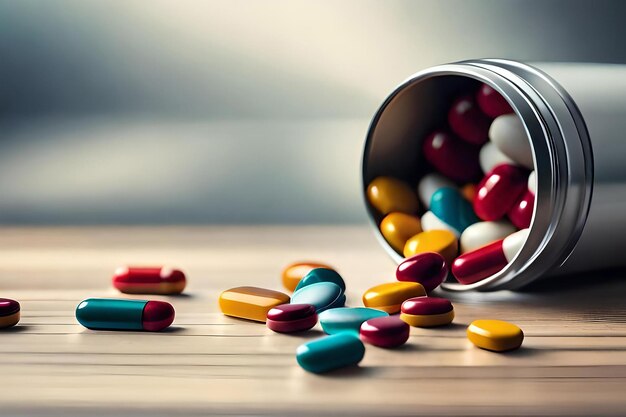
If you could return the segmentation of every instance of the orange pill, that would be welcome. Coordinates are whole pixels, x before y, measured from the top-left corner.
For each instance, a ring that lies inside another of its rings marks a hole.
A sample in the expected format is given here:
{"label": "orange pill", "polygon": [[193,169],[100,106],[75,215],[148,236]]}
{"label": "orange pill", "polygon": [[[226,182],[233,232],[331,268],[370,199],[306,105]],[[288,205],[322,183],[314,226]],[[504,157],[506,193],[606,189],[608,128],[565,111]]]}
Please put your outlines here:
{"label": "orange pill", "polygon": [[421,223],[418,217],[398,212],[394,212],[387,215],[382,221],[380,225],[381,232],[385,239],[397,252],[402,253],[407,240],[418,233],[422,232]]}
{"label": "orange pill", "polygon": [[403,253],[406,259],[419,253],[430,252],[436,252],[443,256],[449,264],[452,262],[458,253],[458,242],[453,233],[447,230],[430,230],[418,234],[412,237],[406,242]]}
{"label": "orange pill", "polygon": [[291,291],[294,291],[301,279],[305,276],[312,270],[318,268],[335,269],[330,266],[322,263],[314,262],[303,261],[301,262],[297,262],[289,265],[283,270],[282,275],[282,282],[285,288]]}
{"label": "orange pill", "polygon": [[390,177],[376,177],[369,185],[367,189],[367,196],[370,203],[378,212],[384,215],[394,212],[398,212],[410,214],[415,214],[418,210],[418,201],[417,196],[413,189],[406,183],[400,180]]}
{"label": "orange pill", "polygon": [[462,187],[461,192],[461,193],[466,200],[473,203],[473,201],[476,195],[477,190],[477,186],[475,184],[469,183]]}

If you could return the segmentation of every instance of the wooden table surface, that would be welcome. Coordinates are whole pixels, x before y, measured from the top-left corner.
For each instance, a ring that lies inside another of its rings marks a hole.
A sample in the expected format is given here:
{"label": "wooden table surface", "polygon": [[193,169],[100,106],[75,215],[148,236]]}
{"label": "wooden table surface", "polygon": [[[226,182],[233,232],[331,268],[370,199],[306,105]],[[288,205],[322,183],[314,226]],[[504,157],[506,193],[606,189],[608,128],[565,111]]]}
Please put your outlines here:
{"label": "wooden table surface", "polygon": [[[336,266],[347,282],[348,305],[360,305],[360,295],[369,286],[394,279],[394,267],[366,226],[242,227],[87,228],[4,228],[0,230],[0,296],[20,300],[23,318],[17,327],[0,332],[0,367],[3,383],[0,392],[0,416],[53,415],[61,416],[126,414],[153,416],[194,415],[387,415],[625,415],[626,407],[626,271],[613,271],[570,277],[521,293],[451,294],[457,314],[454,325],[441,329],[413,329],[407,346],[388,351],[368,345],[361,366],[321,375],[306,374],[296,363],[295,350],[302,342],[323,335],[317,327],[307,334],[294,336],[271,333],[264,325],[223,317],[216,306],[219,292],[232,286],[253,285],[281,290],[280,273],[284,265],[301,259],[320,260]],[[173,302],[177,312],[173,328],[163,333],[89,331],[75,321],[74,308],[85,297],[120,297],[110,286],[110,278],[116,266],[127,264],[166,264],[179,266],[187,272],[189,283],[185,296],[155,297]],[[466,324],[477,318],[507,319],[521,326],[526,335],[522,350],[500,355],[475,348],[465,339]]]}

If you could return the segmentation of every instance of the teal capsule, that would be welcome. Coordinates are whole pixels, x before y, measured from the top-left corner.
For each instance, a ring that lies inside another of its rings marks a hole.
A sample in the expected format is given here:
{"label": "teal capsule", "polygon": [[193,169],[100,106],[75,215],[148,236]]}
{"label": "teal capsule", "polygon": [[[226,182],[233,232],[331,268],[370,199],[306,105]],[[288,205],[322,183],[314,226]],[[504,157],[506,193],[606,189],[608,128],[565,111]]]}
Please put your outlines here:
{"label": "teal capsule", "polygon": [[358,335],[362,323],[368,320],[379,317],[388,316],[388,313],[377,309],[361,307],[347,308],[336,308],[325,311],[319,315],[319,321],[324,332],[328,334],[335,334],[344,331],[349,331]]}
{"label": "teal capsule", "polygon": [[342,290],[338,285],[331,282],[318,282],[306,286],[294,292],[291,298],[291,304],[310,304],[316,307],[317,314],[325,310],[344,306],[346,298]]}
{"label": "teal capsule", "polygon": [[441,220],[456,229],[461,233],[469,226],[479,221],[470,202],[466,200],[457,189],[448,187],[441,187],[432,194],[430,205],[430,211]]}
{"label": "teal capsule", "polygon": [[316,268],[312,270],[300,280],[294,291],[296,291],[306,286],[314,283],[323,282],[330,282],[334,283],[340,287],[344,292],[346,287],[343,278],[335,271],[331,269],[325,268]]}
{"label": "teal capsule", "polygon": [[76,308],[76,317],[80,324],[90,329],[97,330],[134,330],[157,331],[165,329],[173,322],[175,314],[174,308],[169,303],[161,301],[134,300],[124,299],[101,299],[93,298],[82,301]]}
{"label": "teal capsule", "polygon": [[297,361],[302,368],[310,372],[317,373],[321,373],[348,366],[358,364],[364,356],[365,348],[358,336],[350,332],[342,332],[305,343],[298,347],[296,354]]}

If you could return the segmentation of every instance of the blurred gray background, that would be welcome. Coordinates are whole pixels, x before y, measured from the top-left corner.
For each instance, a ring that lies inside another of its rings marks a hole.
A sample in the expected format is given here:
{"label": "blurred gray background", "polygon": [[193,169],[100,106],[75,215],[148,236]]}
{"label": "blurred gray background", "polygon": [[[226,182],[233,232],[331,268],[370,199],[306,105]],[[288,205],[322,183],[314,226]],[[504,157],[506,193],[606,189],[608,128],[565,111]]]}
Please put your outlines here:
{"label": "blurred gray background", "polygon": [[0,0],[0,223],[9,224],[357,223],[366,221],[359,186],[359,166],[364,137],[371,116],[393,87],[411,74],[431,65],[470,58],[497,57],[534,61],[578,61],[626,63],[626,2],[620,1],[222,1],[144,1]]}

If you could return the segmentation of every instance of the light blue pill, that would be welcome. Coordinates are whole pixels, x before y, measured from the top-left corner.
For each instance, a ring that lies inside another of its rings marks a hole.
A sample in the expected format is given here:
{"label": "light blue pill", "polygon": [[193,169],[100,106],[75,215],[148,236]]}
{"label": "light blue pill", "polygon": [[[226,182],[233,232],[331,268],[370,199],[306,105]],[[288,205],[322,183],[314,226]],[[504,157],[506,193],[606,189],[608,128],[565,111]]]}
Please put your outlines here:
{"label": "light blue pill", "polygon": [[310,304],[316,307],[316,311],[319,313],[325,310],[333,308],[342,307],[345,303],[346,298],[341,288],[337,285],[331,282],[318,282],[306,286],[294,292],[291,298],[291,304]]}
{"label": "light blue pill", "polygon": [[296,291],[304,287],[314,283],[323,282],[330,282],[334,283],[340,287],[344,292],[346,287],[344,281],[340,275],[335,271],[331,269],[325,268],[316,268],[312,270],[300,280],[294,291]]}
{"label": "light blue pill", "polygon": [[430,205],[430,210],[435,216],[461,233],[469,226],[479,221],[478,217],[475,214],[471,203],[465,199],[461,193],[456,188],[442,187],[435,191],[432,195]]}
{"label": "light blue pill", "polygon": [[344,331],[349,331],[357,334],[359,333],[361,324],[367,320],[379,317],[388,316],[388,313],[377,309],[361,307],[349,308],[336,308],[325,311],[319,315],[319,321],[324,332],[328,334],[335,334]]}
{"label": "light blue pill", "polygon": [[321,373],[348,366],[358,364],[364,356],[365,348],[359,337],[352,333],[348,332],[343,332],[328,336],[308,342],[298,347],[296,354],[296,358],[300,366],[307,371],[315,373]]}

